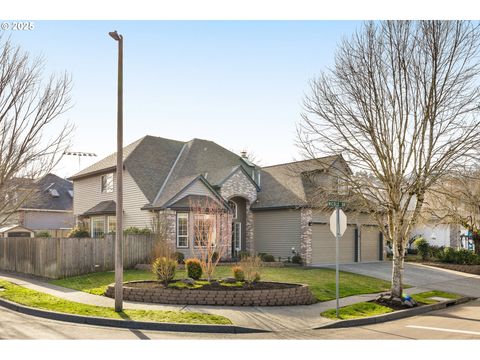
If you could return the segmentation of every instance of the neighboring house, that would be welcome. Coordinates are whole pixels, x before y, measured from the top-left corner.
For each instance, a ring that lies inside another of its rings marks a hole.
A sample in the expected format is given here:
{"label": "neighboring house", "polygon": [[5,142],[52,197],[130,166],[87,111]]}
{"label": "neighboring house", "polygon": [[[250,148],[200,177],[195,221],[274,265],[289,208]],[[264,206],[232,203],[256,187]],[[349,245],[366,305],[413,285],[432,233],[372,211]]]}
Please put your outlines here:
{"label": "neighboring house", "polygon": [[[196,139],[185,142],[150,136],[145,136],[124,148],[124,227],[151,227],[159,217],[166,218],[168,238],[176,250],[191,256],[193,243],[193,214],[190,208],[192,201],[208,197],[222,206],[231,213],[231,229],[222,236],[227,236],[229,245],[228,256],[234,256],[238,251],[265,252],[284,259],[293,255],[292,249],[301,254],[306,263],[314,265],[334,262],[334,238],[326,224],[330,215],[314,208],[309,200],[312,186],[311,179],[325,183],[333,181],[332,175],[336,166],[347,166],[340,156],[260,168],[248,160],[245,155],[239,156],[211,141]],[[112,154],[71,177],[74,188],[74,214],[77,220],[87,226],[92,236],[99,236],[116,230],[116,180],[114,175],[116,168],[116,154]],[[378,230],[365,214],[349,217],[349,225],[341,243],[341,262],[347,262],[381,260],[383,256],[381,240]]]}
{"label": "neighboring house", "polygon": [[0,238],[5,237],[34,237],[34,231],[31,230],[22,226],[16,225],[6,225],[8,226],[1,227],[0,230]]}
{"label": "neighboring house", "polygon": [[69,181],[61,178],[53,174],[48,174],[43,177],[35,180],[27,179],[22,179],[22,186],[16,195],[21,203],[16,209],[14,214],[8,219],[8,223],[22,226],[35,231],[42,230],[50,230],[71,229],[74,223],[73,212],[73,184]]}
{"label": "neighboring house", "polygon": [[461,235],[465,234],[467,231],[457,224],[447,224],[436,222],[432,220],[422,224],[415,226],[411,233],[411,238],[421,236],[428,241],[430,245],[447,247],[453,247],[455,248],[461,246]]}

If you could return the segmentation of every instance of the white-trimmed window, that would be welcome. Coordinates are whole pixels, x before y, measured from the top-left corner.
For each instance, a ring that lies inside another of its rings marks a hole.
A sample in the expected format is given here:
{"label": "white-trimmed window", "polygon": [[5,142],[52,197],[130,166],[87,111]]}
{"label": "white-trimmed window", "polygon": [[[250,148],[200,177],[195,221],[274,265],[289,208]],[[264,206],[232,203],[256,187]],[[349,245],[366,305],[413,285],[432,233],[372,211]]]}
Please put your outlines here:
{"label": "white-trimmed window", "polygon": [[105,218],[104,216],[100,216],[98,217],[92,217],[91,220],[91,236],[94,238],[103,237],[105,233]]}
{"label": "white-trimmed window", "polygon": [[107,234],[115,233],[116,231],[116,216],[108,216],[107,219]]}
{"label": "white-trimmed window", "polygon": [[212,215],[200,214],[196,214],[194,220],[194,247],[205,247],[209,244],[214,246],[216,242],[216,236],[215,217]]}
{"label": "white-trimmed window", "polygon": [[177,248],[188,248],[189,244],[188,243],[188,213],[181,212],[183,213],[177,213],[177,225],[176,223],[177,231]]}
{"label": "white-trimmed window", "polygon": [[110,174],[106,174],[101,177],[101,192],[104,193],[112,193],[114,189],[114,184],[113,173],[108,173]]}
{"label": "white-trimmed window", "polygon": [[233,213],[233,217],[234,219],[238,217],[237,206],[236,202],[235,202],[232,200],[231,199],[228,203],[229,207],[231,208]]}

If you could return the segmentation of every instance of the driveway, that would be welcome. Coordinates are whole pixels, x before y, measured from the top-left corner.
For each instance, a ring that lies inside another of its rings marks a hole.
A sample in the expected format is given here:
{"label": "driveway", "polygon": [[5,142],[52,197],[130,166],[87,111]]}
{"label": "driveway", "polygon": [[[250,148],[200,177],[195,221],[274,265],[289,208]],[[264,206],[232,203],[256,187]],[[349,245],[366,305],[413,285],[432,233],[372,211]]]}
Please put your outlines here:
{"label": "driveway", "polygon": [[[443,269],[412,263],[405,263],[404,272],[404,283],[413,286],[426,289],[432,289],[456,293],[468,296],[476,297],[480,297],[480,276]],[[340,270],[375,277],[389,281],[391,280],[392,266],[392,261],[384,261],[383,262],[351,264],[340,265]],[[327,266],[331,268],[335,266]]]}

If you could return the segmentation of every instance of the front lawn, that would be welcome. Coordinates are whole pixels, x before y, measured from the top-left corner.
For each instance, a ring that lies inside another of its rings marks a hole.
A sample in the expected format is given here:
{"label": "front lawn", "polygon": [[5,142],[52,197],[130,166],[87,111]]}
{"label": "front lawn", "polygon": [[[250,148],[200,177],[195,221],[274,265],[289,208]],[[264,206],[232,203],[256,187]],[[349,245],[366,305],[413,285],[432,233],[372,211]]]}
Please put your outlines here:
{"label": "front lawn", "polygon": [[99,317],[129,320],[146,321],[176,323],[203,324],[231,324],[230,320],[222,316],[202,313],[175,311],[143,310],[125,310],[119,313],[115,312],[113,308],[88,305],[66,300],[47,294],[19,286],[6,281],[0,280],[0,297],[4,299],[30,307],[59,312],[86,316]]}
{"label": "front lawn", "polygon": [[[265,267],[261,269],[261,279],[267,281],[308,284],[312,292],[319,301],[326,301],[335,299],[335,270],[331,269],[308,268],[304,267],[285,267],[281,268]],[[390,283],[382,280],[366,276],[345,272],[340,272],[340,297],[344,297],[361,294],[374,293],[387,291],[390,287]],[[100,295],[104,293],[108,285],[114,282],[114,272],[101,272],[63,279],[50,281],[52,284]],[[143,280],[154,280],[154,275],[148,271],[136,270],[126,270],[124,273],[124,281]],[[218,266],[215,273],[215,278],[223,278],[232,276],[231,266],[223,265],[225,266]],[[176,275],[176,279],[187,278],[185,270],[178,270]]]}

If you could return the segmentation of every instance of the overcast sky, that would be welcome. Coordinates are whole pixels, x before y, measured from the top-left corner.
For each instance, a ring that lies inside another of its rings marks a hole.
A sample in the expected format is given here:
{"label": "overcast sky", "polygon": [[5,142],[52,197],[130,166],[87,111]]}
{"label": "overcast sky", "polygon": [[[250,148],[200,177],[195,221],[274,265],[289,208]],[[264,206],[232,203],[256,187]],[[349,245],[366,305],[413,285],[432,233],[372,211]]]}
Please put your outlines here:
{"label": "overcast sky", "polygon": [[[32,31],[9,31],[12,41],[33,55],[42,55],[46,61],[45,74],[66,71],[73,77],[73,108],[62,118],[76,124],[71,150],[97,153],[99,159],[115,151],[116,143],[116,104],[117,44],[107,35],[108,31],[117,30],[124,35],[124,145],[148,134],[183,141],[199,138],[211,140],[238,153],[243,149],[253,152],[264,166],[301,158],[295,144],[295,129],[300,118],[302,100],[310,79],[332,63],[336,45],[343,36],[348,36],[362,23],[352,21],[35,21]],[[58,176],[70,176],[79,170],[78,158],[65,157],[56,169]],[[82,168],[92,163],[93,159],[83,158],[81,164]]]}

